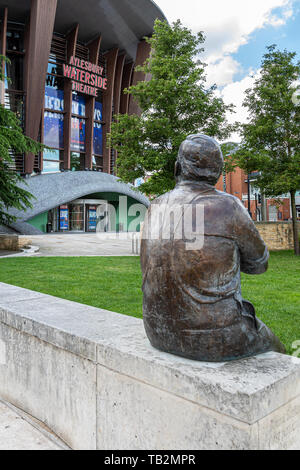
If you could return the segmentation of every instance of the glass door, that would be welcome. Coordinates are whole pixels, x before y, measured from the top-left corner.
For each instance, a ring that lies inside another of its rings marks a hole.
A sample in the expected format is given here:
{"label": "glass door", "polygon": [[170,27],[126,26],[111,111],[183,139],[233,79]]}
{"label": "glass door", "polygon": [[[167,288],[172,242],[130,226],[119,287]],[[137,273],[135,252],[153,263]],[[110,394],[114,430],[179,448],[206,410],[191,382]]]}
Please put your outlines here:
{"label": "glass door", "polygon": [[96,232],[97,226],[97,207],[92,205],[87,205],[86,208],[86,219],[87,223],[86,230],[88,232]]}
{"label": "glass door", "polygon": [[69,206],[70,208],[70,231],[73,232],[84,232],[85,230],[84,204],[73,204]]}

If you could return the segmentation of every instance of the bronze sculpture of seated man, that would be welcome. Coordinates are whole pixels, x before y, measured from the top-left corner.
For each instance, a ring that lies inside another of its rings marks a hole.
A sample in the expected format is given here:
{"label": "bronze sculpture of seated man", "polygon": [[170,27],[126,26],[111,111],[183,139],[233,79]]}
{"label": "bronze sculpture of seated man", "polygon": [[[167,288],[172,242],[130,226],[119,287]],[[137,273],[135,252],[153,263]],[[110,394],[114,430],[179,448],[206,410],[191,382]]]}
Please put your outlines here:
{"label": "bronze sculpture of seated man", "polygon": [[[285,352],[285,348],[269,328],[256,317],[253,305],[243,299],[241,294],[240,273],[261,274],[267,270],[269,255],[267,248],[243,204],[234,196],[218,191],[214,187],[222,173],[224,161],[220,147],[214,139],[203,135],[191,135],[183,142],[180,148],[175,171],[177,185],[174,190],[154,200],[148,211],[143,230],[141,253],[141,263],[143,275],[144,313],[144,323],[147,335],[152,345],[159,350],[196,360],[212,362],[229,361],[270,351]],[[202,212],[196,209],[202,208],[203,222],[202,244],[195,244],[193,249],[192,239],[188,245],[184,229],[181,238],[173,234],[186,225],[184,221],[184,212],[192,214],[192,223],[195,229],[195,214]],[[169,225],[170,236],[161,236],[164,230],[163,224]],[[153,227],[160,225],[160,236],[153,236]],[[159,218],[159,208],[164,208]],[[181,213],[177,208],[183,208]]]}

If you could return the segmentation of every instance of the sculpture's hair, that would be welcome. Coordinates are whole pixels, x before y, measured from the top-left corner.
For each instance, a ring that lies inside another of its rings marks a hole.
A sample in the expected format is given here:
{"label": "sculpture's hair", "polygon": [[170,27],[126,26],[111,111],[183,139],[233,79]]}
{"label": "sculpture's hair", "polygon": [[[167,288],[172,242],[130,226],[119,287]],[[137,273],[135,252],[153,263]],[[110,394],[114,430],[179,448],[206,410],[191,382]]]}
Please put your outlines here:
{"label": "sculpture's hair", "polygon": [[223,156],[220,146],[216,140],[206,135],[198,134],[200,135],[191,135],[181,144],[178,155],[176,166],[175,175],[178,182],[186,180],[205,181],[214,185],[216,184],[222,172],[224,164]]}

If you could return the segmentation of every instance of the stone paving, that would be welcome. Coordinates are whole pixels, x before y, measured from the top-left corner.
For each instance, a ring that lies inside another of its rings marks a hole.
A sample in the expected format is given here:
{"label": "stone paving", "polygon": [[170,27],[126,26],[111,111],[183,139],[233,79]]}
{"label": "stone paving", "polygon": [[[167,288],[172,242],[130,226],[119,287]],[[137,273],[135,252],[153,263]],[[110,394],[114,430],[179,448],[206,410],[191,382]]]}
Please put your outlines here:
{"label": "stone paving", "polygon": [[15,252],[3,250],[0,250],[0,257],[3,257],[13,255],[17,253]]}
{"label": "stone paving", "polygon": [[59,439],[41,427],[34,421],[30,422],[30,419],[13,407],[0,400],[0,450],[61,450],[68,449]]}
{"label": "stone paving", "polygon": [[[136,256],[132,250],[132,239],[137,234],[129,233],[116,234],[112,233],[86,234],[88,233],[64,234],[57,233],[55,234],[29,236],[34,247],[39,247],[39,251],[32,253],[24,253],[19,256],[51,257],[56,256],[72,257],[85,256]],[[137,244],[135,241],[134,245],[136,249]]]}

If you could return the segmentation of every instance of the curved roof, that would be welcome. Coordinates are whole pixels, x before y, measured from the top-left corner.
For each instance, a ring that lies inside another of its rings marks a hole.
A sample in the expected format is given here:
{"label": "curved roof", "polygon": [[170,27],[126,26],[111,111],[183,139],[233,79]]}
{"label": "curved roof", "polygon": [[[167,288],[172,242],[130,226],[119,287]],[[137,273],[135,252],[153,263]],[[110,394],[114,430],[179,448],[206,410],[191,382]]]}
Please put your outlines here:
{"label": "curved roof", "polygon": [[26,211],[11,210],[10,213],[18,218],[17,222],[11,225],[13,229],[20,233],[31,235],[36,233],[40,233],[40,231],[31,226],[27,221],[56,207],[83,197],[97,193],[116,193],[122,195],[128,196],[147,207],[150,205],[149,200],[141,193],[135,190],[129,185],[121,182],[114,176],[104,173],[88,171],[80,171],[76,172],[69,172],[39,175],[30,178],[24,181],[21,186],[32,194],[36,198],[32,200],[33,208]]}
{"label": "curved roof", "polygon": [[[79,41],[86,43],[101,33],[102,37],[101,49],[105,51],[116,46],[125,51],[131,59],[135,59],[136,49],[136,44],[145,36],[151,35],[153,31],[153,25],[156,18],[163,20],[166,19],[164,15],[157,5],[151,0],[86,0],[82,1],[66,0],[58,0],[54,32],[65,34],[73,28],[75,24],[80,23],[79,34]],[[0,0],[0,7],[8,6],[9,10],[9,20],[21,21],[23,22],[30,12],[30,0]]]}

